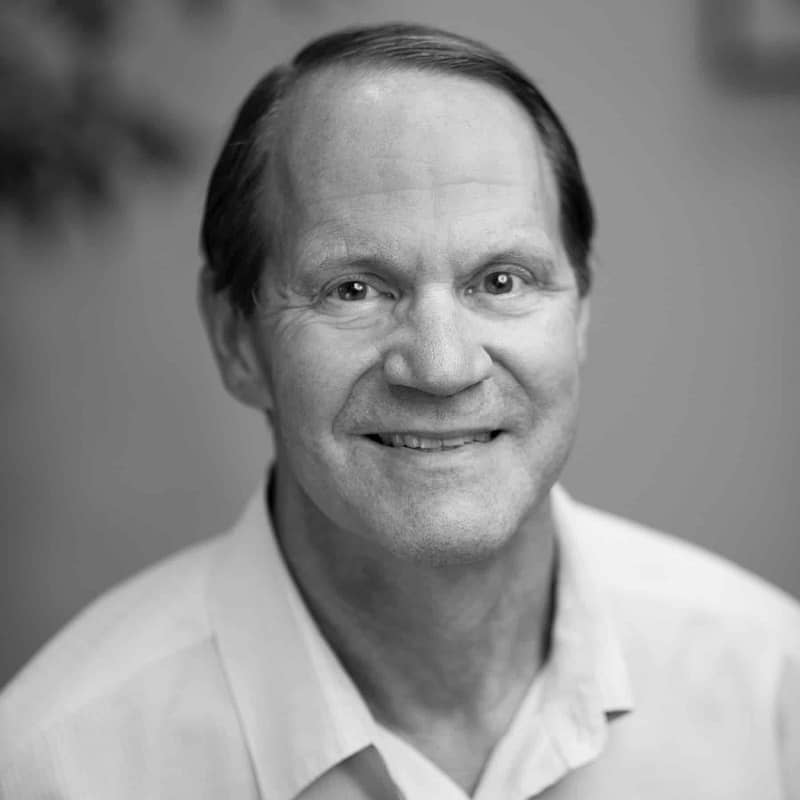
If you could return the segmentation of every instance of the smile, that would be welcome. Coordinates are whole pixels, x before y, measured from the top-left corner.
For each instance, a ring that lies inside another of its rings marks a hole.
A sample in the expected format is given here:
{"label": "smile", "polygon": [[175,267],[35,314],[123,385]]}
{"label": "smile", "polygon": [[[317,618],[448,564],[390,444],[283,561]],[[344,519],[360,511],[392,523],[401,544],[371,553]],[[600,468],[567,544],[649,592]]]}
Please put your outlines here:
{"label": "smile", "polygon": [[449,434],[445,436],[436,436],[429,434],[403,433],[382,433],[369,435],[367,438],[382,445],[391,447],[427,451],[433,451],[450,450],[477,443],[481,444],[490,442],[500,431],[473,431],[461,434]]}

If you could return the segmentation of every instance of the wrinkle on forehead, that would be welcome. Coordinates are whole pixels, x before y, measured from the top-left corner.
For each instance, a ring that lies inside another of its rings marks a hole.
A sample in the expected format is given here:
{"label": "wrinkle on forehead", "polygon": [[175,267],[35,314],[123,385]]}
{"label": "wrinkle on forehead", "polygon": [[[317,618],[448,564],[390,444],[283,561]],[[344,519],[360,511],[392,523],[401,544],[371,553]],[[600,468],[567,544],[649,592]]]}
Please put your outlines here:
{"label": "wrinkle on forehead", "polygon": [[390,70],[331,68],[302,79],[285,102],[272,170],[276,197],[296,235],[301,229],[320,228],[365,216],[403,214],[407,206],[417,207],[421,218],[435,223],[439,208],[446,208],[453,197],[459,197],[464,218],[489,213],[517,198],[538,219],[547,219],[549,232],[558,236],[555,178],[532,120],[518,102],[495,87],[473,78],[404,68]]}
{"label": "wrinkle on forehead", "polygon": [[343,186],[339,192],[332,186],[330,191],[325,191],[321,194],[317,193],[312,197],[307,198],[305,202],[311,204],[332,200],[351,198],[389,197],[416,193],[420,194],[430,192],[434,187],[436,191],[443,192],[449,188],[470,187],[487,190],[493,187],[513,187],[517,185],[517,181],[509,180],[491,180],[475,176],[458,179],[442,180],[435,181],[435,187],[418,185],[410,181],[405,185],[383,186],[379,188],[367,190],[353,186],[348,192]]}
{"label": "wrinkle on forehead", "polygon": [[[386,69],[335,67],[303,78],[287,99],[282,115],[281,155],[290,173],[300,186],[307,180],[322,177],[335,186],[348,180],[352,168],[368,160],[373,177],[384,180],[393,176],[393,163],[402,152],[402,168],[423,182],[447,181],[451,176],[460,154],[451,152],[441,134],[451,130],[455,136],[468,127],[475,143],[472,179],[498,175],[498,169],[509,168],[509,181],[520,168],[535,169],[541,166],[542,147],[532,119],[517,101],[499,89],[477,79],[443,73],[402,68]],[[525,130],[524,137],[501,135],[507,129]],[[339,164],[345,154],[350,155],[345,168]]]}

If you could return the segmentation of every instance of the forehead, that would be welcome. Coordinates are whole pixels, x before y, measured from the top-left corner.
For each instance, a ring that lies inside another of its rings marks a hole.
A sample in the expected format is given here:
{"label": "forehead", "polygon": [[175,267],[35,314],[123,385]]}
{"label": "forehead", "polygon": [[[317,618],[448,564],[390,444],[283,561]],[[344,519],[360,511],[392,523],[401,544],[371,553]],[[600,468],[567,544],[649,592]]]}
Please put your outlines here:
{"label": "forehead", "polygon": [[464,238],[477,221],[485,234],[491,230],[500,236],[503,228],[534,229],[543,236],[553,235],[557,217],[554,178],[531,118],[517,101],[498,88],[472,78],[410,69],[377,70],[336,68],[305,78],[286,101],[277,150],[279,194],[291,207],[289,219],[295,238],[323,239],[326,231],[337,240],[367,238],[374,234],[374,223],[380,222],[382,238],[391,238],[393,228],[402,236],[411,226],[422,238],[429,227],[452,239]]}

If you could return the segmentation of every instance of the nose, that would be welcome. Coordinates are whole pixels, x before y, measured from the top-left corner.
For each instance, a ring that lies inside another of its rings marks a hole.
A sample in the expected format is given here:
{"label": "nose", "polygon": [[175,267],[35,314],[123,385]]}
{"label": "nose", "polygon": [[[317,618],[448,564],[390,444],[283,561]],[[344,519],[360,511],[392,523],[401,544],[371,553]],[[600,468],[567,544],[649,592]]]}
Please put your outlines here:
{"label": "nose", "polygon": [[385,354],[383,368],[388,384],[413,388],[432,395],[451,396],[485,380],[490,374],[492,359],[477,338],[475,325],[466,318],[468,313],[449,287],[435,287],[419,295],[409,308]]}

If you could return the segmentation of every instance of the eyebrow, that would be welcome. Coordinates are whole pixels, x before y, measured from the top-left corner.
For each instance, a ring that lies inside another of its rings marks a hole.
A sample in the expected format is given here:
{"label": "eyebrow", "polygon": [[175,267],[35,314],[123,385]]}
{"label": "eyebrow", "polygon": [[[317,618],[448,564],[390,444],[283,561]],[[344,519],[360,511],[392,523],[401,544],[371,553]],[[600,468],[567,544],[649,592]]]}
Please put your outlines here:
{"label": "eyebrow", "polygon": [[528,230],[511,229],[486,240],[486,250],[501,253],[514,253],[526,255],[534,254],[540,257],[554,259],[556,252],[554,244],[550,236],[540,229]]}
{"label": "eyebrow", "polygon": [[480,260],[485,263],[524,262],[534,261],[539,265],[551,269],[555,268],[556,258],[556,251],[550,246],[514,246],[496,250],[488,250],[491,254]]}
{"label": "eyebrow", "polygon": [[[462,258],[454,257],[461,263],[467,265],[465,272],[485,264],[500,263],[507,261],[535,262],[540,265],[551,269],[555,267],[556,250],[551,239],[543,232],[533,232],[514,232],[480,241],[480,251],[474,248],[465,252]],[[360,246],[356,243],[350,248],[342,247],[340,239],[338,245],[332,245],[336,252],[330,253],[331,241],[322,246],[316,243],[300,251],[299,263],[301,267],[301,273],[327,274],[347,270],[379,267],[397,271],[397,264],[402,261],[398,248],[373,244]]]}

